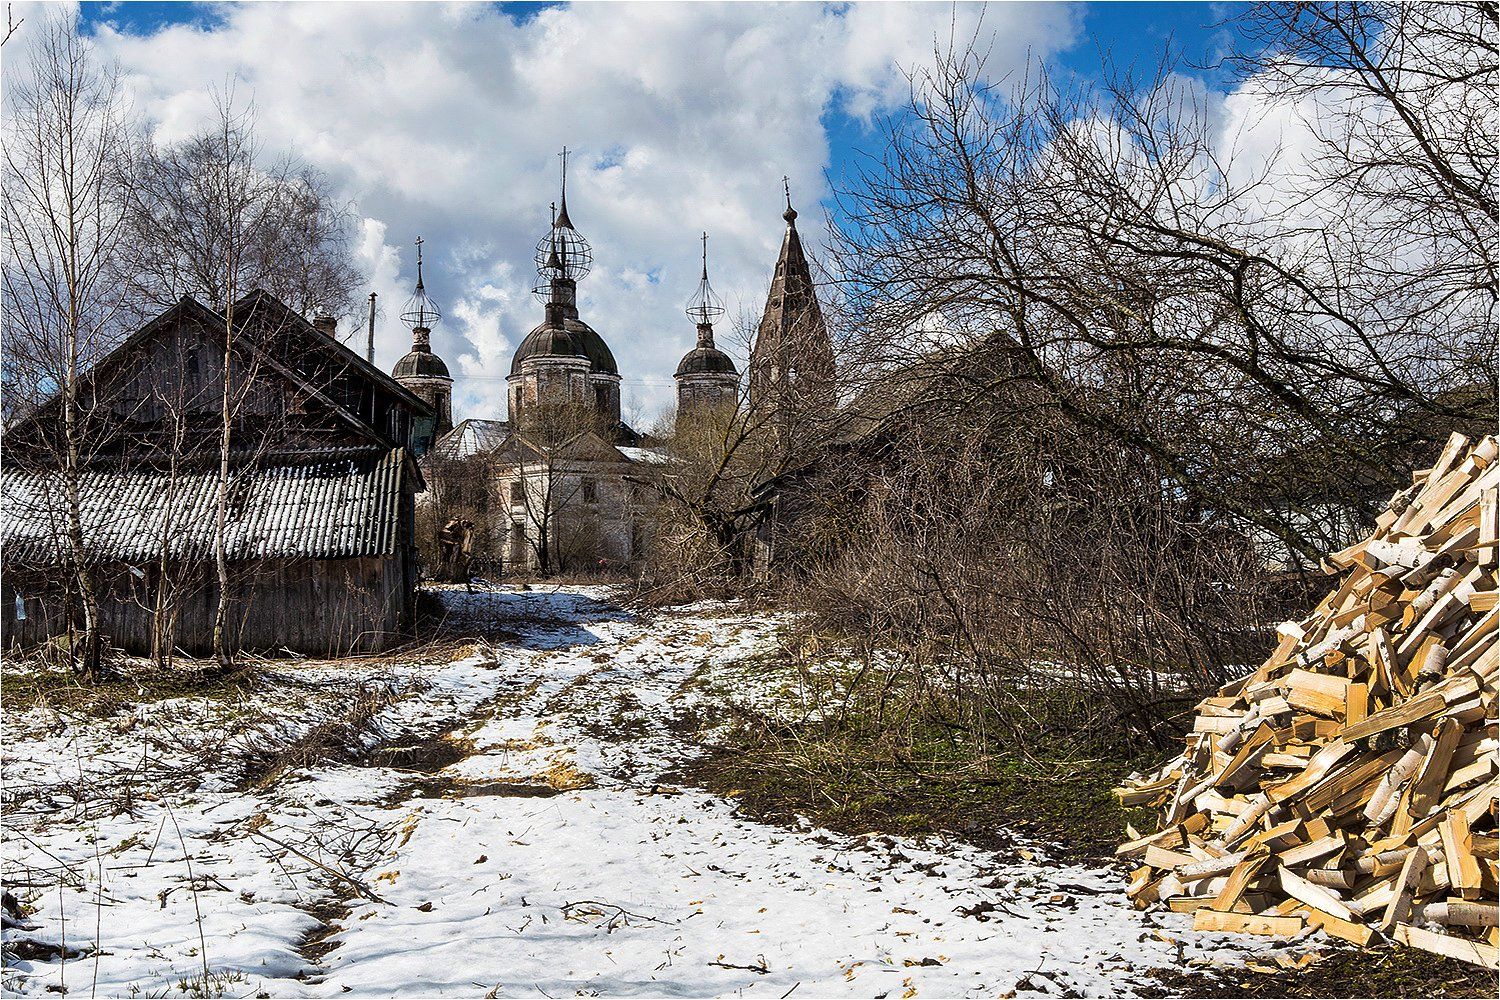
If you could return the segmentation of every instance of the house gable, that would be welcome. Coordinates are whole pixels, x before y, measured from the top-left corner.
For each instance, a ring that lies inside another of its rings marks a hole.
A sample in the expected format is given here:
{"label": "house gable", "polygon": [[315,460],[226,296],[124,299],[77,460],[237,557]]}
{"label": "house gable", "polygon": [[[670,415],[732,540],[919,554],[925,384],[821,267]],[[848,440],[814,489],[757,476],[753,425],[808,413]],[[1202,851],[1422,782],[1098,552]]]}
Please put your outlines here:
{"label": "house gable", "polygon": [[[234,308],[242,326],[229,365],[236,383],[230,441],[234,450],[261,455],[299,454],[335,448],[406,448],[415,416],[431,414],[427,404],[265,292],[256,291],[238,301]],[[79,386],[85,464],[142,461],[168,456],[178,461],[218,450],[222,421],[224,368],[222,316],[192,298],[185,298],[134,333],[90,369]],[[60,402],[56,396],[8,430],[8,449],[12,458],[27,464],[47,464],[61,435]]]}

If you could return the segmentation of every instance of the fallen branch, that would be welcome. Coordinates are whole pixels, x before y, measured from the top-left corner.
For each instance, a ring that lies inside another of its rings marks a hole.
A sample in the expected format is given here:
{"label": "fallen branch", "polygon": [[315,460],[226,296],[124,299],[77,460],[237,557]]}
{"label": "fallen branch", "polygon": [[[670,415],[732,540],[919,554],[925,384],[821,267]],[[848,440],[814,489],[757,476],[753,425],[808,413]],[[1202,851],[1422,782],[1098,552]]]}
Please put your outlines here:
{"label": "fallen branch", "polygon": [[254,830],[249,830],[252,836],[258,837],[287,850],[322,871],[354,887],[359,894],[372,901],[389,905],[387,901],[372,890],[367,884],[356,878],[320,862],[295,847],[267,834]]}
{"label": "fallen branch", "polygon": [[628,926],[631,919],[647,922],[663,924],[675,924],[676,922],[652,916],[632,912],[618,905],[587,899],[562,904],[561,910],[565,919],[584,920],[592,916],[605,917],[604,923],[610,932],[621,926]]}

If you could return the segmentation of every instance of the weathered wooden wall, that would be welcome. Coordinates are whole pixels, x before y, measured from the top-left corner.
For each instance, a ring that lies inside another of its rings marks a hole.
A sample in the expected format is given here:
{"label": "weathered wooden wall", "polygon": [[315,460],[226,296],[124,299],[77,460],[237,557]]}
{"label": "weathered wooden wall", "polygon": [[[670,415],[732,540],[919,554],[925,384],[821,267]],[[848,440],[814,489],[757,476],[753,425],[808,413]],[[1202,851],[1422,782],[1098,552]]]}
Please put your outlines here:
{"label": "weathered wooden wall", "polygon": [[[230,637],[233,648],[267,653],[288,650],[311,655],[335,655],[388,648],[412,637],[415,608],[412,560],[397,556],[315,560],[268,560],[231,566],[234,592],[230,607]],[[28,647],[66,630],[68,607],[55,571],[11,570],[0,583],[0,615],[6,647]],[[142,655],[151,652],[160,571],[157,567],[139,567],[144,576],[138,576],[125,566],[107,568],[101,614],[110,644]],[[170,566],[167,574],[175,612],[174,647],[196,656],[210,654],[218,588],[212,563]],[[17,618],[17,595],[24,599],[25,619]]]}

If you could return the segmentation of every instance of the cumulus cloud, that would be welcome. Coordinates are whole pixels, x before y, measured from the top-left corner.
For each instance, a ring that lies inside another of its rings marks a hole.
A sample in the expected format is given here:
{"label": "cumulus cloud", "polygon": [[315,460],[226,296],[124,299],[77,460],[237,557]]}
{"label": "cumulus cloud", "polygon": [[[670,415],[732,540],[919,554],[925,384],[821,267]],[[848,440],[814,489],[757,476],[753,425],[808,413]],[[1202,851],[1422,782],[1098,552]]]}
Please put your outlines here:
{"label": "cumulus cloud", "polygon": [[455,416],[501,416],[510,351],[542,316],[532,295],[532,252],[558,191],[556,151],[564,145],[576,151],[568,189],[572,219],[595,246],[596,270],[579,288],[583,316],[607,338],[622,365],[627,405],[656,410],[671,394],[671,371],[695,335],[680,309],[696,283],[698,233],[708,230],[715,281],[730,301],[760,307],[781,235],[781,177],[788,175],[810,237],[818,231],[817,202],[826,197],[832,122],[865,119],[900,103],[907,92],[901,69],[931,58],[934,42],[979,35],[991,47],[990,71],[997,74],[1073,44],[1079,15],[1066,5],[957,6],[926,4],[785,5],[613,4],[546,8],[520,20],[489,4],[256,4],[225,4],[198,21],[138,34],[105,21],[94,28],[99,49],[118,64],[136,110],[164,140],[185,136],[211,116],[215,89],[252,101],[260,137],[269,150],[289,149],[328,174],[357,213],[356,250],[381,303],[376,362],[388,368],[410,343],[397,315],[414,279],[413,238],[426,237],[428,289],[448,310],[433,340],[456,374]]}

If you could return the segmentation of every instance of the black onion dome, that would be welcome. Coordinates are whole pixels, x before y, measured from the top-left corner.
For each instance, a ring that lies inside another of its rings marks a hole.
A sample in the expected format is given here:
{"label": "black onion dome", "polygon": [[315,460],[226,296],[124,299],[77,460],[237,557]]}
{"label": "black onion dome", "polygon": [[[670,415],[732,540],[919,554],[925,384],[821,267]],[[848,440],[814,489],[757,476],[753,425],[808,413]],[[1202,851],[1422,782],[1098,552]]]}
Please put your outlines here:
{"label": "black onion dome", "polygon": [[414,350],[399,360],[392,370],[393,377],[398,378],[414,376],[451,377],[446,364],[436,355],[428,351],[418,351]]}
{"label": "black onion dome", "polygon": [[676,370],[678,376],[694,374],[726,374],[738,376],[738,372],[732,360],[728,355],[714,347],[702,346],[689,351],[682,359]]}
{"label": "black onion dome", "polygon": [[544,323],[535,328],[521,343],[514,354],[510,374],[519,374],[521,362],[534,357],[581,357],[588,360],[593,373],[619,375],[618,368],[614,356],[602,337],[582,320],[568,318],[561,329]]}

